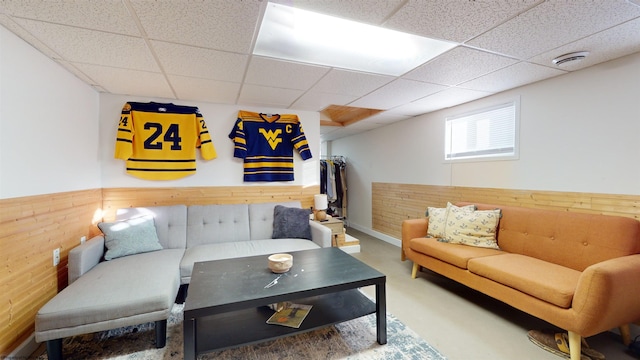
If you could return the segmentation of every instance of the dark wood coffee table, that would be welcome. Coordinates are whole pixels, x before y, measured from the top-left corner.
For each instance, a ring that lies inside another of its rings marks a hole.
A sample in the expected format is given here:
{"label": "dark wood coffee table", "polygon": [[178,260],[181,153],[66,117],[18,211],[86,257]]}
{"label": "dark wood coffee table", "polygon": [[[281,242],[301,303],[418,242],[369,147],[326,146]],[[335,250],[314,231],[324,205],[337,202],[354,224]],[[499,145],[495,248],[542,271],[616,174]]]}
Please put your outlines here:
{"label": "dark wood coffee table", "polygon": [[[293,266],[289,272],[282,274],[274,274],[267,267],[267,255],[195,263],[184,308],[184,359],[195,359],[198,354],[264,341],[309,331],[370,314],[376,313],[377,325],[377,342],[382,345],[387,343],[386,324],[386,276],[338,248],[333,247],[293,252]],[[284,301],[314,305],[299,329],[265,323],[274,312],[266,305]],[[375,303],[357,289],[369,285],[376,285]]]}

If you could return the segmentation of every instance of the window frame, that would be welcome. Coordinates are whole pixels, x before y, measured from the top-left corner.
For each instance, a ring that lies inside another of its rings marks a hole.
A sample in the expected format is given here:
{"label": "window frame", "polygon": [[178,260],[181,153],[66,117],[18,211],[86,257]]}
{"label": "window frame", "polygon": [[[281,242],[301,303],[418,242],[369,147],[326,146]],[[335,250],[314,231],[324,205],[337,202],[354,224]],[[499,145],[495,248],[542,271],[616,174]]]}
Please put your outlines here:
{"label": "window frame", "polygon": [[[519,160],[519,139],[520,117],[520,97],[494,103],[493,104],[462,113],[445,117],[444,126],[444,136],[443,157],[445,163],[472,162],[491,161]],[[451,145],[450,138],[450,125],[452,121],[492,111],[511,106],[514,108],[514,134],[513,152],[505,154],[500,152],[494,152],[478,155],[474,155],[448,158],[448,149]]]}

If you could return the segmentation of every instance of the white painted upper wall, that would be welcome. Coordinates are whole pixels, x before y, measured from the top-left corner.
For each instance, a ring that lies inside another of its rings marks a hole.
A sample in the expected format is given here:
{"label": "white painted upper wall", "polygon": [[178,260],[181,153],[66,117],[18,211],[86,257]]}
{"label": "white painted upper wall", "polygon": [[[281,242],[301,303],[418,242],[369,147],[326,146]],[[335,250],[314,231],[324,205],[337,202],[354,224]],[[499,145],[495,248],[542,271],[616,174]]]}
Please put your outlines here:
{"label": "white painted upper wall", "polygon": [[0,198],[9,198],[88,189],[100,188],[100,168],[98,142],[98,93],[50,59],[4,28],[0,26]]}
{"label": "white painted upper wall", "polygon": [[[332,155],[345,155],[348,159],[348,175],[349,223],[357,227],[371,229],[371,182],[378,182],[535,190],[640,195],[640,54],[636,54],[565,75],[525,86],[459,106],[420,116],[361,134],[333,141],[330,147]],[[450,164],[444,162],[444,122],[446,117],[488,106],[520,96],[520,158],[512,161],[487,161]]]}
{"label": "white painted upper wall", "polygon": [[[319,184],[320,132],[320,117],[318,112],[284,110],[280,109],[258,108],[248,106],[226,105],[198,102],[136,97],[119,95],[100,94],[100,157],[102,165],[102,187],[108,188],[123,187],[172,187],[217,186],[268,185],[272,186],[295,185],[309,186]],[[169,102],[179,105],[197,106],[205,119],[217,153],[217,158],[209,161],[203,160],[198,153],[196,174],[178,180],[160,181],[153,181],[136,178],[126,173],[125,161],[114,158],[115,140],[122,107],[127,101],[148,102]],[[243,161],[233,157],[234,146],[228,136],[235,124],[239,110],[244,110],[267,113],[297,113],[302,125],[313,156],[310,160],[303,161],[299,154],[294,149],[294,182],[268,182],[244,183],[243,178]]]}
{"label": "white painted upper wall", "polygon": [[[108,187],[163,187],[265,185],[297,185],[310,186],[319,184],[320,128],[319,113],[265,108],[246,107],[118,95],[100,94],[4,28],[0,26],[0,199]],[[182,105],[198,106],[204,116],[213,138],[218,157],[211,161],[198,160],[198,170],[195,175],[172,181],[152,181],[139,179],[125,173],[125,162],[113,158],[117,127],[122,107],[126,101],[141,101],[171,102]],[[299,116],[314,158],[304,161],[294,150],[295,182],[243,183],[243,160],[233,158],[233,144],[228,137],[240,109],[253,111],[279,113],[295,113]]]}

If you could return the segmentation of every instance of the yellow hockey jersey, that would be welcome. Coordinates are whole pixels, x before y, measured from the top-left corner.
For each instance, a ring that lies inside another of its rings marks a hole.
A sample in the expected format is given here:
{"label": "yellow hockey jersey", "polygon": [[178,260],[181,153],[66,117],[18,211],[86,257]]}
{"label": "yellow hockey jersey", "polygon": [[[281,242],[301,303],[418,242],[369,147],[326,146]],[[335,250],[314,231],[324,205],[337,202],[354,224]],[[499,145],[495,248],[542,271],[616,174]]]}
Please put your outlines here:
{"label": "yellow hockey jersey", "polygon": [[181,178],[196,172],[196,149],[199,148],[203,159],[207,160],[214,159],[217,155],[205,122],[197,107],[183,106],[166,103],[146,103],[128,102],[123,107],[118,127],[114,158],[126,160],[126,172],[141,179],[156,180],[171,180]]}

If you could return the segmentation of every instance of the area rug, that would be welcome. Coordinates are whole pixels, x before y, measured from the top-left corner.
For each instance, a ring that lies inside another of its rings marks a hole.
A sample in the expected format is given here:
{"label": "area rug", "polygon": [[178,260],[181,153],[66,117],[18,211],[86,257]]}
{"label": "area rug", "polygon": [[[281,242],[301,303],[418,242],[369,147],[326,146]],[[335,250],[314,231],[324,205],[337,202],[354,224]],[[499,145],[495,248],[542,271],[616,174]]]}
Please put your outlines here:
{"label": "area rug", "polygon": [[[319,360],[336,359],[390,359],[441,360],[446,358],[391,314],[387,314],[387,333],[388,343],[380,346],[376,341],[376,329],[375,314],[364,317],[302,334],[246,346],[208,353],[197,357],[202,360],[215,359],[220,360],[243,359],[286,360],[315,359]],[[183,359],[182,305],[175,304],[167,326],[167,345],[161,349],[155,349],[155,340],[154,323],[150,323],[64,339],[63,345],[64,358],[68,360],[77,359],[116,359],[120,360],[131,359]],[[37,360],[47,360],[46,353],[39,356]]]}

